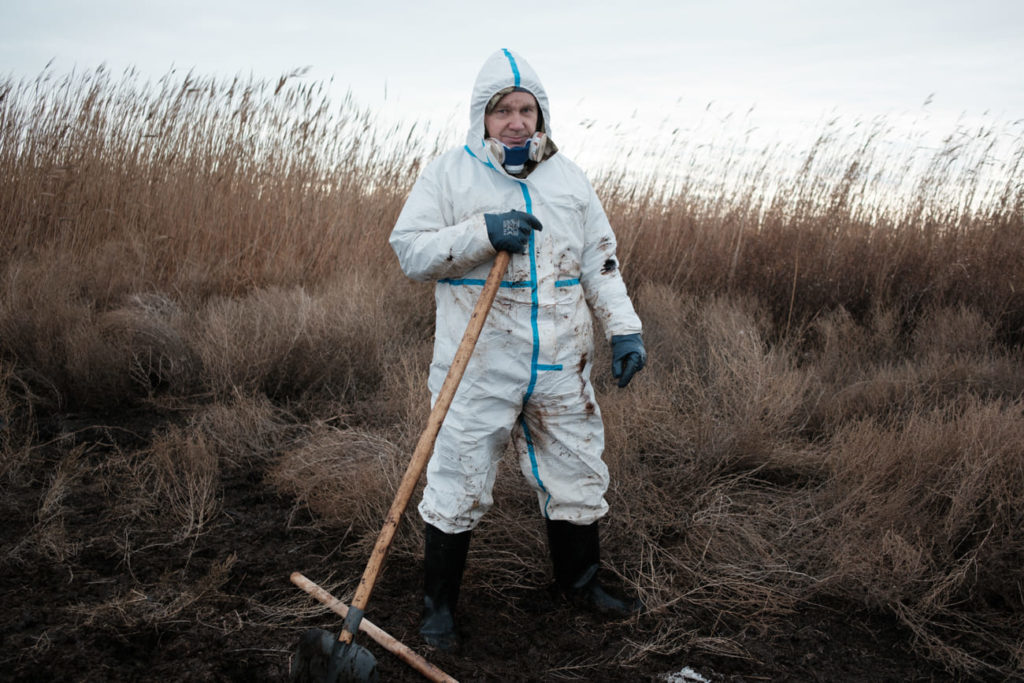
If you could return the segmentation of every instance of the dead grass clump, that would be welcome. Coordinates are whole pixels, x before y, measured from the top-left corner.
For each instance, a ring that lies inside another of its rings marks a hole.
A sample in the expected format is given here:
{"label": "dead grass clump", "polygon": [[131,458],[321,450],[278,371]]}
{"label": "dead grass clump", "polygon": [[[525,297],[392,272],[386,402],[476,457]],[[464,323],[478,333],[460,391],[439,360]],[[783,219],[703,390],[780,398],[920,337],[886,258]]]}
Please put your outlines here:
{"label": "dead grass clump", "polygon": [[1024,392],[1024,377],[1015,353],[999,349],[994,326],[972,310],[941,307],[922,317],[910,337],[904,340],[897,330],[897,316],[890,310],[877,311],[866,325],[858,323],[841,309],[816,321],[812,331],[816,348],[807,351],[805,365],[818,385],[809,423],[811,433],[828,435],[851,421],[869,417],[891,422],[944,404],[965,394],[995,398],[1014,398]]}
{"label": "dead grass clump", "polygon": [[378,314],[381,291],[370,279],[354,277],[341,286],[323,294],[314,294],[302,288],[284,290],[273,288],[256,291],[243,298],[210,300],[202,314],[196,336],[197,352],[202,360],[209,389],[216,397],[232,396],[236,391],[261,392],[275,399],[314,398],[318,395],[331,399],[348,400],[372,394],[381,382],[381,342],[386,336],[386,321]]}
{"label": "dead grass clump", "polygon": [[74,363],[70,348],[75,331],[90,315],[89,306],[78,298],[68,285],[67,280],[45,277],[51,273],[30,262],[23,267],[9,269],[5,274],[5,285],[0,292],[0,346],[5,357],[13,359],[15,373],[25,388],[25,398],[30,409],[46,411],[68,406],[71,387],[71,367]]}
{"label": "dead grass clump", "polygon": [[80,625],[89,629],[111,630],[118,634],[126,627],[133,630],[141,628],[164,629],[171,623],[184,623],[209,627],[213,625],[234,622],[238,628],[237,614],[226,618],[219,604],[225,597],[221,590],[231,577],[231,570],[238,558],[232,554],[222,560],[210,563],[208,570],[196,580],[189,581],[182,571],[169,571],[156,582],[149,585],[138,584],[106,601],[96,604],[79,603],[69,608],[69,612],[80,620]]}
{"label": "dead grass clump", "polygon": [[858,321],[844,308],[839,308],[818,318],[809,329],[809,337],[813,338],[812,348],[809,352],[816,371],[825,383],[843,386],[856,382],[865,368],[894,364],[905,357],[905,347],[901,341],[898,317],[892,309],[884,308],[875,309],[866,320]]}
{"label": "dead grass clump", "polygon": [[813,528],[806,524],[814,512],[806,489],[768,483],[757,469],[735,474],[708,474],[684,461],[674,464],[670,453],[657,460],[642,458],[622,469],[605,526],[606,562],[630,589],[640,595],[651,614],[637,633],[631,657],[642,658],[650,653],[673,654],[711,647],[713,652],[741,656],[740,634],[752,632],[767,634],[787,631],[790,617],[819,579],[807,571],[801,548],[812,542]]}
{"label": "dead grass clump", "polygon": [[824,388],[822,396],[817,404],[814,419],[817,434],[829,434],[841,429],[851,420],[874,418],[896,424],[914,414],[917,410],[926,409],[930,403],[919,382],[921,378],[916,368],[902,365],[896,367],[883,365],[875,368],[864,368],[859,378],[847,385],[832,385]]}
{"label": "dead grass clump", "polygon": [[962,306],[937,308],[923,316],[914,334],[912,363],[918,367],[925,390],[937,405],[960,394],[967,394],[994,399],[1014,399],[1024,394],[1024,367],[1021,363],[1019,351],[1003,349],[998,340],[999,333],[996,326],[975,309]]}
{"label": "dead grass clump", "polygon": [[938,307],[928,311],[923,315],[914,332],[912,340],[913,353],[917,356],[942,355],[949,357],[967,355],[988,355],[996,342],[996,329],[994,324],[988,320],[976,309],[963,305],[955,307]]}
{"label": "dead grass clump", "polygon": [[[645,341],[650,340],[650,365],[625,392],[602,384],[601,404],[605,411],[610,440],[607,449],[613,459],[617,454],[651,450],[644,442],[650,434],[662,451],[699,453],[720,469],[757,467],[773,460],[772,453],[776,445],[797,437],[805,421],[805,407],[809,386],[806,376],[794,367],[786,348],[766,342],[767,322],[751,301],[717,297],[706,300],[680,299],[669,287],[649,286],[640,291],[637,303],[646,322]],[[596,374],[607,373],[606,368],[597,366]],[[619,401],[633,403],[618,408]]]}
{"label": "dead grass clump", "polygon": [[327,527],[344,529],[344,535],[355,533],[354,539],[365,538],[365,542],[357,542],[351,547],[354,554],[366,557],[394,496],[408,460],[392,442],[376,434],[358,429],[339,429],[324,423],[316,427],[304,442],[285,452],[268,472],[268,481],[281,492],[294,497],[297,505],[304,506]]}
{"label": "dead grass clump", "polygon": [[189,421],[190,430],[201,435],[211,454],[225,467],[253,469],[262,472],[272,461],[280,450],[296,437],[295,418],[276,406],[266,396],[237,394],[232,400],[210,404],[198,409]]}
{"label": "dead grass clump", "polygon": [[767,344],[768,324],[749,300],[738,302],[716,299],[703,306],[697,346],[691,350],[693,363],[688,372],[697,378],[697,390],[692,395],[703,424],[728,425],[735,442],[725,444],[732,452],[721,453],[742,468],[761,465],[771,460],[772,442],[784,443],[798,434],[804,421],[803,411],[807,389],[806,377],[795,369],[785,346]]}
{"label": "dead grass clump", "polygon": [[[352,407],[359,424],[388,431],[399,430],[402,435],[400,440],[411,453],[426,423],[430,408],[430,396],[427,387],[427,375],[432,356],[434,328],[433,286],[409,281],[395,269],[395,274],[378,283],[380,290],[361,305],[381,361],[379,386],[373,391],[359,390],[359,400]],[[332,281],[329,289],[333,302],[352,296],[353,292],[343,281]]]}
{"label": "dead grass clump", "polygon": [[60,460],[44,484],[35,514],[34,524],[6,554],[6,558],[24,562],[41,560],[60,564],[67,563],[78,555],[82,546],[82,540],[74,538],[73,532],[68,529],[66,518],[68,511],[74,509],[67,500],[75,490],[87,468],[83,461],[84,447],[80,446],[75,448]]}
{"label": "dead grass clump", "polygon": [[[820,492],[823,521],[819,560],[826,590],[894,612],[909,626],[924,649],[952,666],[978,673],[992,666],[997,670],[1013,659],[1021,624],[1014,616],[1022,608],[1016,569],[1022,559],[1017,539],[1024,496],[1024,471],[1020,466],[1020,444],[1024,442],[1024,423],[1019,402],[984,403],[976,399],[967,399],[913,417],[900,427],[874,419],[851,424],[838,435],[827,459],[833,478]],[[979,626],[982,613],[986,627]]]}
{"label": "dead grass clump", "polygon": [[432,334],[413,340],[407,339],[405,345],[386,354],[387,361],[382,369],[383,373],[379,392],[353,406],[360,424],[364,424],[396,433],[396,440],[403,445],[410,456],[427,422],[431,407],[427,381],[433,346]]}
{"label": "dead grass clump", "polygon": [[137,391],[144,391],[150,398],[156,393],[165,393],[177,397],[189,396],[196,392],[201,374],[199,363],[186,336],[188,318],[178,303],[161,294],[151,293],[130,295],[120,307],[100,313],[96,323],[102,338],[109,339],[127,352],[130,357],[128,375]]}
{"label": "dead grass clump", "polygon": [[813,402],[808,407],[808,435],[827,437],[848,420],[869,416],[895,416],[913,409],[919,395],[914,377],[908,377],[904,363],[907,356],[905,344],[901,339],[898,317],[892,309],[876,309],[866,320],[858,321],[844,309],[840,308],[816,320],[806,335],[811,341],[804,353],[803,364],[815,385]]}
{"label": "dead grass clump", "polygon": [[132,294],[104,309],[78,289],[79,279],[54,264],[31,262],[8,270],[0,314],[0,351],[16,360],[15,370],[26,390],[26,398],[43,413],[59,409],[107,412],[137,404],[162,391],[186,395],[193,389],[198,371],[183,331],[186,316],[174,302],[160,294]]}
{"label": "dead grass clump", "polygon": [[153,439],[151,446],[138,456],[133,465],[134,474],[139,487],[136,495],[141,498],[133,503],[151,519],[154,529],[167,534],[173,544],[202,535],[220,511],[220,462],[203,435],[190,430],[172,427]]}

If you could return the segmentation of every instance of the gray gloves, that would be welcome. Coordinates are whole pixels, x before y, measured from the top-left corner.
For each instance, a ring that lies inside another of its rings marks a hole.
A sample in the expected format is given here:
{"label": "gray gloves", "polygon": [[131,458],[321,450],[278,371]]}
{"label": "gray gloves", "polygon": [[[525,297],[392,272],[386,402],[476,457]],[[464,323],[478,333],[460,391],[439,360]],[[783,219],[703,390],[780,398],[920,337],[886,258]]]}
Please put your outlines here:
{"label": "gray gloves", "polygon": [[519,254],[526,253],[528,243],[533,230],[541,230],[542,226],[539,220],[530,214],[515,209],[504,213],[496,214],[484,214],[489,239],[496,250]]}
{"label": "gray gloves", "polygon": [[611,337],[612,357],[612,371],[613,377],[619,380],[618,384],[619,388],[627,386],[634,374],[640,371],[646,363],[646,353],[640,333],[624,335],[615,335]]}

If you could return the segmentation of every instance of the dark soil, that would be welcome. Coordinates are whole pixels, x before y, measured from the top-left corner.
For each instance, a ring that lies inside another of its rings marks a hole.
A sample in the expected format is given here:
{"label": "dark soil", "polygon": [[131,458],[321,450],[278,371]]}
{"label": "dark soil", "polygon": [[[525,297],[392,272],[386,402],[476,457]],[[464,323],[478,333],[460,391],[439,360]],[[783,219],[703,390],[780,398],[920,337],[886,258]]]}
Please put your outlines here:
{"label": "dark soil", "polygon": [[[316,607],[316,603],[288,581],[292,571],[300,571],[315,581],[355,587],[364,564],[342,552],[344,534],[318,527],[294,501],[276,494],[257,473],[236,469],[221,476],[221,512],[202,534],[183,542],[164,538],[129,509],[104,472],[111,434],[94,437],[107,446],[92,448],[81,434],[94,476],[79,478],[62,503],[59,522],[74,550],[62,558],[37,540],[49,521],[40,517],[41,497],[67,448],[57,443],[33,452],[37,459],[13,482],[6,481],[0,509],[3,517],[0,586],[0,679],[20,681],[286,681],[293,652],[301,634],[312,627],[340,631],[341,619]],[[696,618],[690,627],[705,637],[721,637],[740,647],[723,655],[706,648],[666,657],[652,653],[632,662],[621,659],[650,627],[650,617],[608,624],[556,600],[546,588],[546,566],[513,591],[497,591],[486,570],[468,566],[459,611],[466,642],[460,655],[443,654],[426,648],[417,633],[420,576],[417,558],[408,553],[392,555],[371,599],[366,617],[461,681],[655,681],[688,667],[710,681],[941,681],[953,678],[908,650],[909,635],[886,616],[859,613],[849,605],[818,606],[793,615],[782,637],[755,633],[716,633],[716,624]],[[417,672],[362,634],[356,641],[375,653],[383,681],[423,681]]]}

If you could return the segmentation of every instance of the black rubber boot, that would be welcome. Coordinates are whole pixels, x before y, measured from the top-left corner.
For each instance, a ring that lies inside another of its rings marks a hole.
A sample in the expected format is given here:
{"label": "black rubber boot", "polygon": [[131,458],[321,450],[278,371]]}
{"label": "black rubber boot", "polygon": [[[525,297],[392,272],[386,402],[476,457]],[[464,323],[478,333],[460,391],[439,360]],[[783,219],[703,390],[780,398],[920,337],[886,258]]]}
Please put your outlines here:
{"label": "black rubber boot", "polygon": [[566,521],[546,520],[549,545],[553,565],[556,591],[573,603],[612,618],[627,618],[638,613],[642,606],[639,600],[621,600],[607,593],[600,583],[597,576],[600,564],[599,534],[597,522],[586,525],[577,525]]}
{"label": "black rubber boot", "polygon": [[455,624],[456,606],[471,535],[471,531],[455,534],[446,534],[430,524],[425,525],[424,576],[424,607],[420,633],[426,643],[442,651],[450,652],[458,649],[461,643]]}

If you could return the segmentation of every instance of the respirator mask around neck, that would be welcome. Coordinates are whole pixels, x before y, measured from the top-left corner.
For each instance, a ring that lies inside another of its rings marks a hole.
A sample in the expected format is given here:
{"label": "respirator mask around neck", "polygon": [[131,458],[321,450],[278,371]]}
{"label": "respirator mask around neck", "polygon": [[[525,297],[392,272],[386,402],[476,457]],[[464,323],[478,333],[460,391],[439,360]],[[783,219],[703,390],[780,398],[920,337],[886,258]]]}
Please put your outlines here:
{"label": "respirator mask around neck", "polygon": [[540,162],[543,158],[547,140],[546,135],[538,131],[520,147],[508,147],[495,138],[488,138],[487,143],[493,151],[495,156],[509,174],[516,174],[522,172],[527,161]]}

